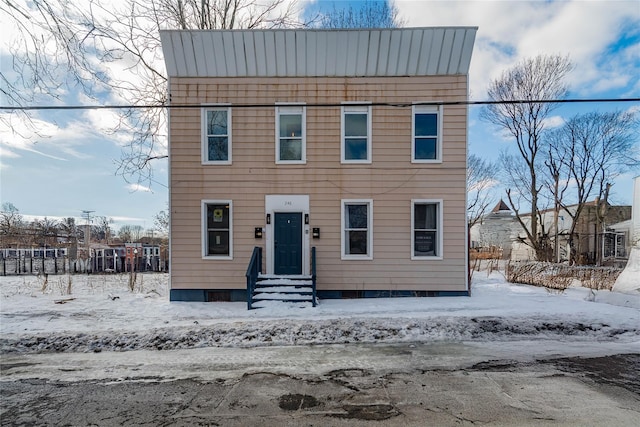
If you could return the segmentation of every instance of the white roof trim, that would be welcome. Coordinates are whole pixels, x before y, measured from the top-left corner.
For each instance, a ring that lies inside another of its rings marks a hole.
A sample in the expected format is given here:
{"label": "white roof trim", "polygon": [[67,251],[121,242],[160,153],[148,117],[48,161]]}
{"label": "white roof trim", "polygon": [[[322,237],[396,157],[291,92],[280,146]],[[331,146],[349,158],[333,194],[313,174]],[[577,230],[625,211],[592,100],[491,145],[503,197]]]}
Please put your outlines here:
{"label": "white roof trim", "polygon": [[477,27],[430,27],[423,28],[338,30],[161,30],[160,34],[168,75],[172,77],[311,77],[330,76],[349,77],[455,75],[464,75],[468,73]]}

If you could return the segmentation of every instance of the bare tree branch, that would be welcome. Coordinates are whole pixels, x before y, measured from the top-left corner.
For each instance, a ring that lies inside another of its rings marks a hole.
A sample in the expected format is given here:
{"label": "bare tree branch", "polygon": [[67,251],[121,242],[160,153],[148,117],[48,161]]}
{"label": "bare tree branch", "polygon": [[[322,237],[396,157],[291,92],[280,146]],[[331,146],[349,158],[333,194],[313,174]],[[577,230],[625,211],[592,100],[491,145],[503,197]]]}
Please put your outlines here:
{"label": "bare tree branch", "polygon": [[[542,136],[545,129],[545,120],[558,104],[553,102],[532,102],[528,103],[498,103],[485,106],[480,115],[482,119],[509,133],[515,140],[518,155],[511,158],[518,163],[511,165],[511,172],[506,175],[514,179],[508,185],[519,189],[522,194],[526,191],[519,184],[527,183],[526,193],[530,203],[530,223],[527,228],[522,220],[510,194],[508,198],[519,222],[523,227],[539,260],[547,260],[549,256],[545,235],[544,225],[540,221],[540,211],[539,200],[542,187],[539,183],[538,169],[540,165],[540,152],[544,153]],[[563,98],[568,92],[563,80],[571,68],[569,58],[558,55],[541,55],[534,58],[521,61],[491,83],[488,92],[489,98],[493,101],[529,100],[534,101],[551,101]]]}
{"label": "bare tree branch", "polygon": [[[199,29],[272,28],[305,25],[298,20],[298,6],[296,0],[126,0],[118,3],[105,0],[86,0],[79,2],[60,0],[0,0],[0,10],[15,25],[19,32],[12,46],[13,62],[11,71],[0,70],[1,90],[11,104],[16,106],[54,100],[62,102],[71,94],[81,93],[95,100],[109,99],[123,101],[134,106],[151,105],[162,105],[166,103],[166,77],[158,29]],[[134,109],[119,111],[118,121],[108,131],[125,142],[122,149],[122,156],[116,163],[117,170],[128,182],[149,183],[153,180],[153,160],[165,158],[167,153],[166,112],[162,109]],[[34,120],[33,112],[19,112],[25,121]],[[0,119],[11,127],[11,115],[2,115]],[[31,121],[31,131],[38,132],[35,121]]]}
{"label": "bare tree branch", "polygon": [[468,159],[467,174],[467,190],[468,194],[467,203],[468,227],[470,228],[477,224],[487,212],[488,208],[495,202],[495,198],[491,192],[496,182],[495,180],[498,174],[498,168],[497,164],[487,161],[475,155],[470,155]]}
{"label": "bare tree branch", "polygon": [[368,0],[357,6],[350,5],[345,8],[336,8],[335,3],[333,4],[333,8],[320,16],[318,25],[320,28],[343,29],[366,28],[395,28],[402,27],[405,23],[399,16],[397,7],[385,0]]}

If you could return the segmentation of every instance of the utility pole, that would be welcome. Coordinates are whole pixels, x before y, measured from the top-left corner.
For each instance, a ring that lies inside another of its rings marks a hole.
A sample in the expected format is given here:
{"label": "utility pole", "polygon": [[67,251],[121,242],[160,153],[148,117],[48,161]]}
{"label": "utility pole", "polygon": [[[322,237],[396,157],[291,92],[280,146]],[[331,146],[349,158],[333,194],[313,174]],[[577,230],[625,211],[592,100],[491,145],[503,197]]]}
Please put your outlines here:
{"label": "utility pole", "polygon": [[83,210],[83,216],[86,221],[85,226],[84,237],[86,253],[86,259],[89,260],[90,258],[90,236],[91,232],[90,228],[91,224],[91,214],[96,211],[90,210]]}

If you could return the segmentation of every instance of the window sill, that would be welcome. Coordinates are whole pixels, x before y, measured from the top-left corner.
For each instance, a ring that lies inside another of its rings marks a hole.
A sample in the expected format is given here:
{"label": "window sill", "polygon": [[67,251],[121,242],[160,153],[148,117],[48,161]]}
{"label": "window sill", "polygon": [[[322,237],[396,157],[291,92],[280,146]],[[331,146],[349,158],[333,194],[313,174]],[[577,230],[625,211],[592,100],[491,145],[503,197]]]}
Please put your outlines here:
{"label": "window sill", "polygon": [[341,159],[341,164],[362,164],[360,165],[372,164],[372,161],[370,160],[347,160]]}
{"label": "window sill", "polygon": [[277,160],[276,159],[275,164],[280,165],[298,165],[305,164],[308,162],[305,160],[290,160],[292,161],[286,160]]}
{"label": "window sill", "polygon": [[233,163],[230,161],[203,161],[200,163],[204,166],[217,165],[230,165]]}
{"label": "window sill", "polygon": [[342,255],[340,260],[353,261],[366,261],[373,260],[373,256],[365,255]]}
{"label": "window sill", "polygon": [[413,159],[412,158],[411,163],[424,164],[440,164],[444,162],[440,159]]}
{"label": "window sill", "polygon": [[233,256],[202,256],[202,259],[205,260],[233,260]]}
{"label": "window sill", "polygon": [[443,257],[441,256],[416,256],[412,255],[411,258],[412,261],[439,261],[443,260]]}

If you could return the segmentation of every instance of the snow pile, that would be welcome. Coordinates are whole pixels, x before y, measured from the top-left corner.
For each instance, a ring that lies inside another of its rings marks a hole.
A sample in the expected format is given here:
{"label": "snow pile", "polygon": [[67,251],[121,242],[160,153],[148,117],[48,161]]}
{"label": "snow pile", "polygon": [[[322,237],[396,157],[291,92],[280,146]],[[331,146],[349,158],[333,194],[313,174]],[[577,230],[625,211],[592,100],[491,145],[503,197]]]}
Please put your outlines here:
{"label": "snow pile", "polygon": [[241,322],[203,327],[182,327],[153,329],[145,331],[82,333],[70,334],[60,333],[13,338],[0,338],[0,349],[1,353],[26,352],[84,352],[150,350],[166,350],[208,347],[252,347],[270,345],[286,346],[295,345],[365,343],[383,342],[388,343],[437,341],[483,341],[537,339],[591,340],[640,339],[640,332],[631,328],[621,328],[603,323],[588,323],[573,321],[563,321],[553,317],[536,319],[524,318],[481,317],[445,317],[414,320],[398,318],[378,319],[335,319],[316,321],[275,320],[255,322]]}
{"label": "snow pile", "polygon": [[640,247],[633,247],[631,250],[628,262],[624,270],[618,277],[614,285],[612,290],[616,292],[627,293],[638,295],[640,295]]}
{"label": "snow pile", "polygon": [[472,297],[392,298],[350,300],[323,300],[317,308],[299,308],[294,305],[274,304],[262,309],[248,311],[245,303],[168,302],[167,274],[139,274],[135,292],[128,291],[128,276],[50,276],[46,287],[41,277],[0,277],[0,353],[31,352],[85,352],[183,349],[205,347],[244,347],[348,343],[454,341],[560,340],[578,342],[601,341],[640,342],[640,295],[624,295],[620,301],[610,298],[616,293],[580,288],[571,288],[564,291],[549,291],[543,288],[508,284],[498,272],[484,278],[482,273],[475,273]]}

